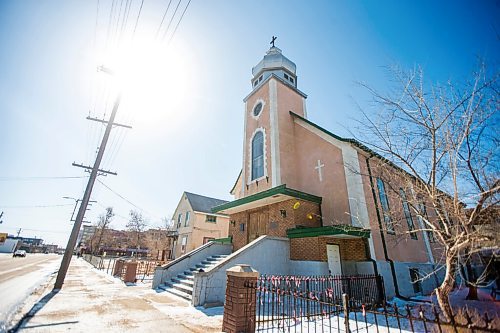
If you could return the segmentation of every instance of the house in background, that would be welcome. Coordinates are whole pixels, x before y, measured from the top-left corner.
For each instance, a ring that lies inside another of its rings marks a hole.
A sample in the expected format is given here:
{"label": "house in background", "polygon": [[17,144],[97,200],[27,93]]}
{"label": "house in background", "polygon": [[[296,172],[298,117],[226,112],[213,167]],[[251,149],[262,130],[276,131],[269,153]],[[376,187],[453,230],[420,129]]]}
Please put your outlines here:
{"label": "house in background", "polygon": [[222,214],[212,213],[211,208],[227,203],[227,201],[187,192],[184,192],[177,207],[173,216],[174,224],[173,230],[176,231],[177,237],[173,250],[174,258],[177,258],[186,253],[214,239],[226,238],[228,235],[228,228],[229,220],[228,216]]}

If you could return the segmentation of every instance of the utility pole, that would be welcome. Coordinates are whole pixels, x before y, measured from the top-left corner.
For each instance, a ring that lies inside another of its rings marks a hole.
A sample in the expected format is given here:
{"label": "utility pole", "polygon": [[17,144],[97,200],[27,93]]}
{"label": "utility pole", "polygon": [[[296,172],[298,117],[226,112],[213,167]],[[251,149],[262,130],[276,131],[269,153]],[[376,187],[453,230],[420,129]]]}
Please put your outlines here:
{"label": "utility pole", "polygon": [[[54,287],[54,290],[61,290],[69,266],[76,243],[79,231],[88,205],[95,181],[99,172],[109,173],[99,169],[109,137],[113,125],[116,125],[114,121],[121,99],[121,94],[119,94],[115,101],[112,112],[106,126],[106,129],[100,145],[96,159],[92,168],[86,166],[85,168],[91,169],[89,180],[77,214],[75,223],[74,223],[70,237],[68,241]],[[100,69],[108,73],[112,73],[110,71],[102,67]]]}

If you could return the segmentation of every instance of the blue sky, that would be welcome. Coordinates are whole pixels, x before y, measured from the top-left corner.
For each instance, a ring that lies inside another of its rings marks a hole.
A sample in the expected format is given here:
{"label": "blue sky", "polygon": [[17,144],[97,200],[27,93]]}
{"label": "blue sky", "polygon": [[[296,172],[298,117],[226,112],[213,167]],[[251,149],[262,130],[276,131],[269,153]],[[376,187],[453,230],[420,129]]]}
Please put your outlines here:
{"label": "blue sky", "polygon": [[[461,81],[476,67],[478,57],[484,58],[490,66],[499,66],[500,5],[498,1],[211,1],[193,0],[170,43],[170,36],[188,0],[183,0],[165,38],[161,38],[178,1],[174,0],[161,28],[160,23],[169,1],[145,0],[139,19],[132,49],[119,50],[113,61],[102,56],[115,46],[131,43],[133,29],[141,0],[132,0],[128,22],[116,25],[118,7],[128,2],[116,0],[109,30],[112,1],[93,1],[23,1],[5,0],[0,3],[0,210],[5,212],[0,232],[14,233],[21,227],[23,237],[43,237],[46,242],[65,245],[71,228],[69,220],[74,203],[62,196],[80,198],[83,194],[86,178],[32,178],[37,177],[83,177],[87,175],[82,169],[71,166],[72,162],[92,164],[103,127],[84,118],[89,115],[100,118],[110,113],[113,95],[105,92],[115,84],[95,69],[100,65],[118,67],[118,60],[138,51],[146,40],[161,48],[156,58],[150,56],[135,63],[139,71],[155,71],[150,65],[153,58],[170,66],[157,73],[155,86],[133,86],[126,90],[123,103],[118,112],[118,121],[132,125],[133,130],[117,129],[113,131],[102,168],[118,172],[118,176],[99,177],[102,181],[122,198],[96,182],[92,198],[98,201],[86,215],[93,222],[106,206],[113,206],[117,214],[111,226],[124,228],[129,210],[139,207],[155,227],[162,217],[172,215],[183,190],[229,200],[229,192],[241,167],[243,116],[243,99],[250,91],[251,70],[266,52],[272,35],[278,36],[276,45],[297,65],[298,87],[308,95],[308,115],[312,121],[340,135],[348,136],[348,129],[354,127],[353,119],[359,117],[358,105],[367,109],[370,98],[355,82],[361,81],[383,91],[388,85],[387,66],[398,65],[407,68],[421,65],[429,82]],[[134,93],[146,87],[146,94]],[[160,26],[159,39],[154,39]]]}

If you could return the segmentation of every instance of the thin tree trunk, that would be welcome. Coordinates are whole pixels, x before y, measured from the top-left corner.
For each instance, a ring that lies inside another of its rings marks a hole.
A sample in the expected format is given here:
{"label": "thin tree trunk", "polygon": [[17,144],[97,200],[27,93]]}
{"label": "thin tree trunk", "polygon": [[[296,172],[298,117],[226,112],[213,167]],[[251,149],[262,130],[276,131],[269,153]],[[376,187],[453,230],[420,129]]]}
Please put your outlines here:
{"label": "thin tree trunk", "polygon": [[467,275],[467,277],[466,284],[469,289],[468,294],[466,298],[468,300],[478,300],[477,289],[477,285],[476,287],[477,280],[471,265],[469,261],[466,265]]}
{"label": "thin tree trunk", "polygon": [[455,255],[451,256],[448,254],[446,261],[446,270],[445,277],[442,283],[436,290],[437,300],[440,307],[448,319],[452,320],[452,310],[449,299],[449,294],[453,289],[454,285],[457,266],[457,260]]}

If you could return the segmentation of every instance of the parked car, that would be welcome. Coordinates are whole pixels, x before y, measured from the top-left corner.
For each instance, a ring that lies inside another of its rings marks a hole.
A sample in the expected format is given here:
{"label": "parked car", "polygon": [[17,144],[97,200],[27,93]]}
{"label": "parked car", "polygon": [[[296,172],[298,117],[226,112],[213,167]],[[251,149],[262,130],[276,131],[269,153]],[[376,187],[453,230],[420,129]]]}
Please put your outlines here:
{"label": "parked car", "polygon": [[13,255],[13,257],[26,257],[26,251],[24,250],[16,250]]}

